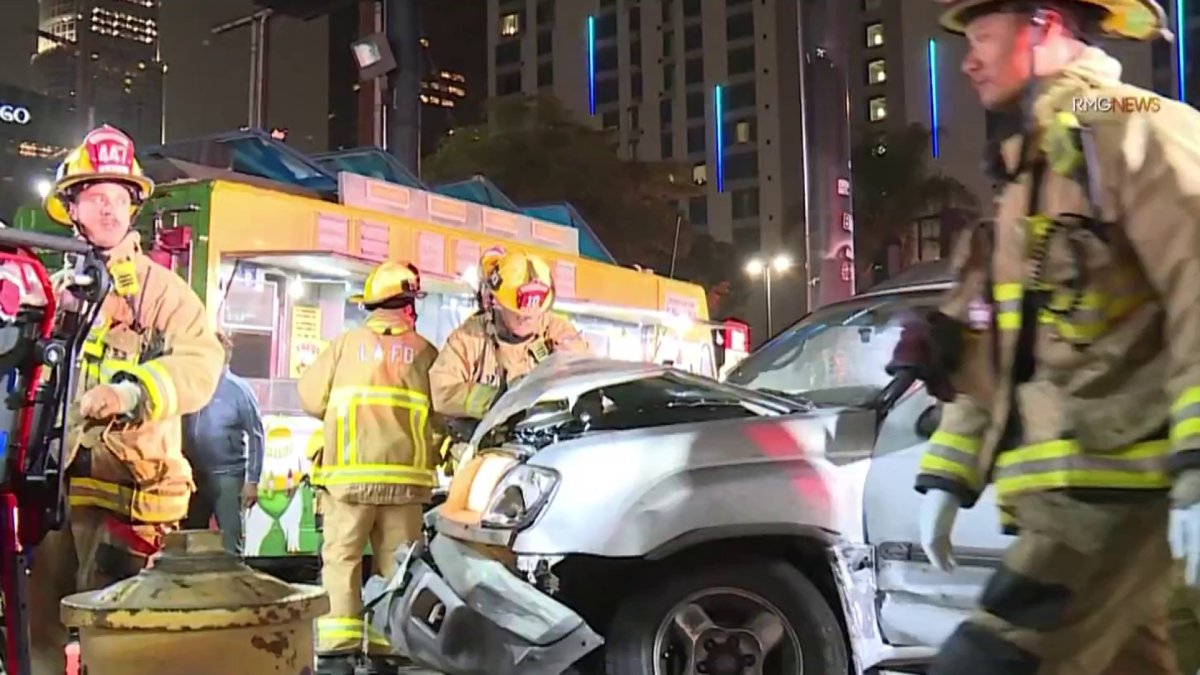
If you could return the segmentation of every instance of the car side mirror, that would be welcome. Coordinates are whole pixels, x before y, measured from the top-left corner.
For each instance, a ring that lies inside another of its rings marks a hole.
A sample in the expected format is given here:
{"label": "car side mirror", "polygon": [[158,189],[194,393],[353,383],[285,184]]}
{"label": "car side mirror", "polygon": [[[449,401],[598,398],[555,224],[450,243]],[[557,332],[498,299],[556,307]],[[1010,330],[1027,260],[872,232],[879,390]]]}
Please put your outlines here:
{"label": "car side mirror", "polygon": [[926,408],[917,418],[915,426],[915,432],[919,437],[927,439],[931,437],[938,427],[940,422],[942,408],[940,403]]}

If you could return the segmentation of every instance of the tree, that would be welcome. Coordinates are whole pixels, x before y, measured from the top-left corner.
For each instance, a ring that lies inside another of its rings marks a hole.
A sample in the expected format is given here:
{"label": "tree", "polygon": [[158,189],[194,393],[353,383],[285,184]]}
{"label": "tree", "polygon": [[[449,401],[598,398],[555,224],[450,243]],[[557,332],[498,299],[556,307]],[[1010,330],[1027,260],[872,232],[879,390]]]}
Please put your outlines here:
{"label": "tree", "polygon": [[742,273],[738,252],[732,244],[718,241],[706,233],[691,233],[687,245],[676,264],[676,277],[690,280],[703,286],[707,291],[709,316],[719,318],[728,314],[736,307],[740,307],[747,297],[749,286],[746,275]]}
{"label": "tree", "polygon": [[929,131],[919,123],[900,130],[886,132],[882,138],[874,137],[863,139],[853,149],[853,184],[855,228],[855,255],[860,279],[867,279],[865,273],[886,250],[888,245],[906,233],[918,220],[939,214],[949,209],[978,210],[978,202],[974,194],[960,181],[936,171],[929,165],[931,136]]}
{"label": "tree", "polygon": [[[433,182],[460,180],[483,174],[519,204],[570,202],[583,216],[620,263],[664,270],[669,265],[678,215],[675,201],[692,193],[695,189],[681,167],[672,164],[623,160],[617,154],[611,134],[582,124],[554,97],[509,96],[489,102],[486,123],[455,130],[423,165],[424,177]],[[687,240],[679,245],[686,251]]]}

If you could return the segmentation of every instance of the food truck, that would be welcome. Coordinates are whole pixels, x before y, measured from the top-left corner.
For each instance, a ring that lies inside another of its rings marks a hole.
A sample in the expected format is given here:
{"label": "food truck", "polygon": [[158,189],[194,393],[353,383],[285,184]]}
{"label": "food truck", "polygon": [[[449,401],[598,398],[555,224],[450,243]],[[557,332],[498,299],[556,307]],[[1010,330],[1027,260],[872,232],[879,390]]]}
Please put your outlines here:
{"label": "food truck", "polygon": [[[247,514],[245,550],[247,557],[315,556],[320,547],[311,491],[306,482],[309,446],[320,432],[321,422],[302,413],[296,390],[297,378],[331,339],[365,319],[365,310],[348,302],[372,268],[385,259],[412,261],[420,269],[427,296],[418,302],[417,331],[437,346],[474,310],[480,251],[495,245],[532,252],[546,259],[553,271],[558,298],[555,308],[577,326],[598,354],[620,359],[669,362],[677,367],[715,377],[720,371],[713,340],[725,327],[708,320],[705,291],[699,286],[596,259],[599,244],[588,230],[539,218],[511,207],[502,209],[452,195],[473,196],[462,185],[433,190],[392,165],[387,173],[377,168],[391,159],[374,149],[356,151],[358,158],[345,152],[310,158],[257,132],[243,132],[239,140],[259,154],[235,147],[227,152],[227,168],[206,167],[188,160],[204,153],[177,146],[152,151],[143,164],[160,186],[140,214],[138,226],[153,255],[183,276],[204,300],[212,322],[231,337],[234,346],[230,368],[255,389],[268,437],[258,504]],[[19,211],[17,228],[54,230],[38,208]],[[305,180],[281,180],[278,164]],[[279,159],[274,165],[257,158],[269,151]]]}

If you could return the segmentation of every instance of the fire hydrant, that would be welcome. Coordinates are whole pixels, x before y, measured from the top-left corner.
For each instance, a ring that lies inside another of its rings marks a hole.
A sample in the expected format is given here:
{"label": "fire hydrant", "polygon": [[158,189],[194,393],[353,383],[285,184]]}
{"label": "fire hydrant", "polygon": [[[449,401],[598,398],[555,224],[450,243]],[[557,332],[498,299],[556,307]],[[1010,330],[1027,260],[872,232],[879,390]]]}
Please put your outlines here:
{"label": "fire hydrant", "polygon": [[162,550],[155,556],[150,567],[137,575],[97,591],[75,594],[61,601],[62,624],[79,629],[82,672],[92,675],[194,675],[198,673],[235,673],[247,675],[311,675],[314,668],[313,620],[329,610],[329,599],[320,587],[289,584],[251,569],[223,548],[219,533],[207,531],[182,531],[166,535]]}

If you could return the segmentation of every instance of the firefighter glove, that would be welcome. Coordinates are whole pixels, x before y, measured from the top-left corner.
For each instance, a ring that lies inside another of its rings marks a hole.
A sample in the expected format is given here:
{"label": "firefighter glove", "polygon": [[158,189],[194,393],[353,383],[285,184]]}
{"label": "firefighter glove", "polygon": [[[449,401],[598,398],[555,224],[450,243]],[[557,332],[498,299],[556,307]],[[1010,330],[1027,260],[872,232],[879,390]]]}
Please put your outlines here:
{"label": "firefighter glove", "polygon": [[919,520],[921,545],[932,565],[940,571],[948,572],[957,566],[952,554],[951,534],[961,503],[958,497],[944,490],[930,489],[923,494]]}
{"label": "firefighter glove", "polygon": [[1194,588],[1200,588],[1200,470],[1193,469],[1182,472],[1177,478],[1171,494],[1172,504],[1169,527],[1169,540],[1174,557],[1184,562],[1185,583]]}
{"label": "firefighter glove", "polygon": [[941,401],[952,402],[956,396],[956,392],[950,380],[951,376],[959,367],[962,355],[964,326],[958,321],[937,311],[922,315],[915,315],[902,322],[902,332],[886,371],[891,376],[905,370],[911,370],[916,378],[924,382],[930,394]]}
{"label": "firefighter glove", "polygon": [[80,401],[80,413],[85,417],[93,419],[103,419],[133,412],[140,405],[143,393],[141,387],[135,382],[128,381],[115,384],[99,385],[85,392]]}

